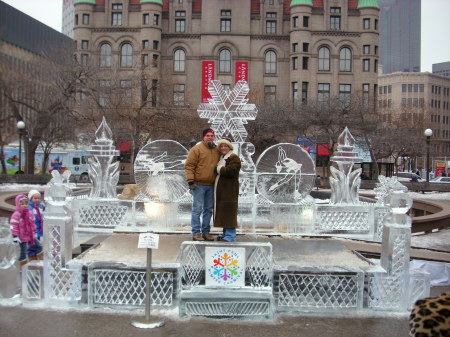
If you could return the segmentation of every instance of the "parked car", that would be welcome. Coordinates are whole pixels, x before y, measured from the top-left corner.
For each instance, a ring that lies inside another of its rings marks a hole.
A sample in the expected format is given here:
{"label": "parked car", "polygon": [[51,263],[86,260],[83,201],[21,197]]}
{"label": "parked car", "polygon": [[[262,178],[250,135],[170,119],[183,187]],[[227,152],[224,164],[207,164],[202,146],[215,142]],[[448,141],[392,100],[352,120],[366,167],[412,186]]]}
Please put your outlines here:
{"label": "parked car", "polygon": [[438,177],[436,178],[435,178],[429,181],[432,183],[450,183],[450,177]]}
{"label": "parked car", "polygon": [[397,176],[399,182],[415,182],[413,181],[422,182],[426,181],[423,179],[415,173],[409,172],[397,172],[399,173],[395,173],[394,176]]}

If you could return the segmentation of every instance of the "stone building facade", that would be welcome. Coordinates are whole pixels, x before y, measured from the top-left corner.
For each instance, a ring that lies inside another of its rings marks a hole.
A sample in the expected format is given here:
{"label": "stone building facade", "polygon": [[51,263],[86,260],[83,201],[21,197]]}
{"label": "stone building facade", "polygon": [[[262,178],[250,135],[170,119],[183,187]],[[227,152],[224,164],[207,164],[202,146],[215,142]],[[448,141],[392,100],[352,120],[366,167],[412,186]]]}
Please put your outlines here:
{"label": "stone building facade", "polygon": [[[363,93],[374,98],[377,92],[378,45],[379,41],[378,23],[379,11],[377,0],[75,0],[73,37],[76,41],[78,58],[82,64],[99,67],[103,70],[105,75],[113,73],[124,79],[131,78],[136,71],[144,69],[154,88],[152,100],[157,105],[164,99],[177,106],[196,108],[205,98],[205,78],[220,80],[226,88],[232,88],[236,80],[243,79],[249,82],[251,97],[256,103],[273,100],[306,102],[325,100],[332,96],[345,96]],[[136,89],[139,84],[132,82],[131,86]],[[137,98],[139,90],[135,90]]]}
{"label": "stone building facade", "polygon": [[435,156],[444,158],[450,156],[450,112],[449,108],[450,96],[450,78],[445,76],[434,74],[427,72],[417,73],[398,72],[379,76],[378,110],[380,114],[386,114],[393,111],[399,112],[403,111],[412,112],[416,111],[425,113],[429,121],[424,128],[430,128],[434,131],[431,139],[432,149]]}

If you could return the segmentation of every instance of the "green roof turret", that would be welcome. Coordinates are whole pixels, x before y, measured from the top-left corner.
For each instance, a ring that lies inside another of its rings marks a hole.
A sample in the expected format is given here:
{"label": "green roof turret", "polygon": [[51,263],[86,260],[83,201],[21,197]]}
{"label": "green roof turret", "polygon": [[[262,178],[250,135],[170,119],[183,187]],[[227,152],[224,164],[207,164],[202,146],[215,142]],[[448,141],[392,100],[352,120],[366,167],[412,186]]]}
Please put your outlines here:
{"label": "green roof turret", "polygon": [[161,0],[140,0],[140,3],[155,3],[163,5],[163,1]]}
{"label": "green roof turret", "polygon": [[291,0],[291,4],[290,5],[291,7],[297,5],[304,5],[313,6],[312,0]]}
{"label": "green roof turret", "polygon": [[74,3],[75,4],[79,3],[83,3],[96,4],[96,0],[75,0]]}
{"label": "green roof turret", "polygon": [[365,8],[369,7],[374,8],[379,8],[379,5],[377,0],[358,0],[358,4],[357,9]]}

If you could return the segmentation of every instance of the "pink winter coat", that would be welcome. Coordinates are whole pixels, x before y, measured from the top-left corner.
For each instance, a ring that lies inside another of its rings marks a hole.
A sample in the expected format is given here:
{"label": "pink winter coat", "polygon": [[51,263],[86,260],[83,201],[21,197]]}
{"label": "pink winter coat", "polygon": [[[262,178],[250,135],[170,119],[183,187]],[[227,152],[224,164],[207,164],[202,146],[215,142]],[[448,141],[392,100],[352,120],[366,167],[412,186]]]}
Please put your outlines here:
{"label": "pink winter coat", "polygon": [[32,212],[28,209],[28,205],[25,209],[20,207],[20,199],[29,199],[24,195],[17,195],[15,201],[16,207],[16,211],[12,214],[10,222],[12,234],[13,236],[17,236],[23,242],[29,242],[34,245],[34,240],[36,232],[36,226],[34,222],[34,216]]}

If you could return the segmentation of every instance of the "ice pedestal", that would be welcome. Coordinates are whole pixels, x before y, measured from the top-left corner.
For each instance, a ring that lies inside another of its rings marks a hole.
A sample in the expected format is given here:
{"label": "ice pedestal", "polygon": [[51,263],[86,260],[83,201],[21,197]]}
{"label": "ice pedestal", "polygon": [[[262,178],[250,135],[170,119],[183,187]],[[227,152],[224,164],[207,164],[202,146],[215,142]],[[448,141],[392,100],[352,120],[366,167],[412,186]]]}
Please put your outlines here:
{"label": "ice pedestal", "polygon": [[274,311],[272,288],[272,245],[268,243],[219,243],[197,242],[184,242],[180,247],[181,273],[181,285],[179,309],[180,317],[191,316],[222,317],[245,319],[272,319]]}
{"label": "ice pedestal", "polygon": [[20,272],[17,260],[19,253],[19,248],[18,244],[14,244],[10,229],[10,226],[6,218],[1,218],[0,221],[0,292],[0,298],[12,298],[18,293]]}

